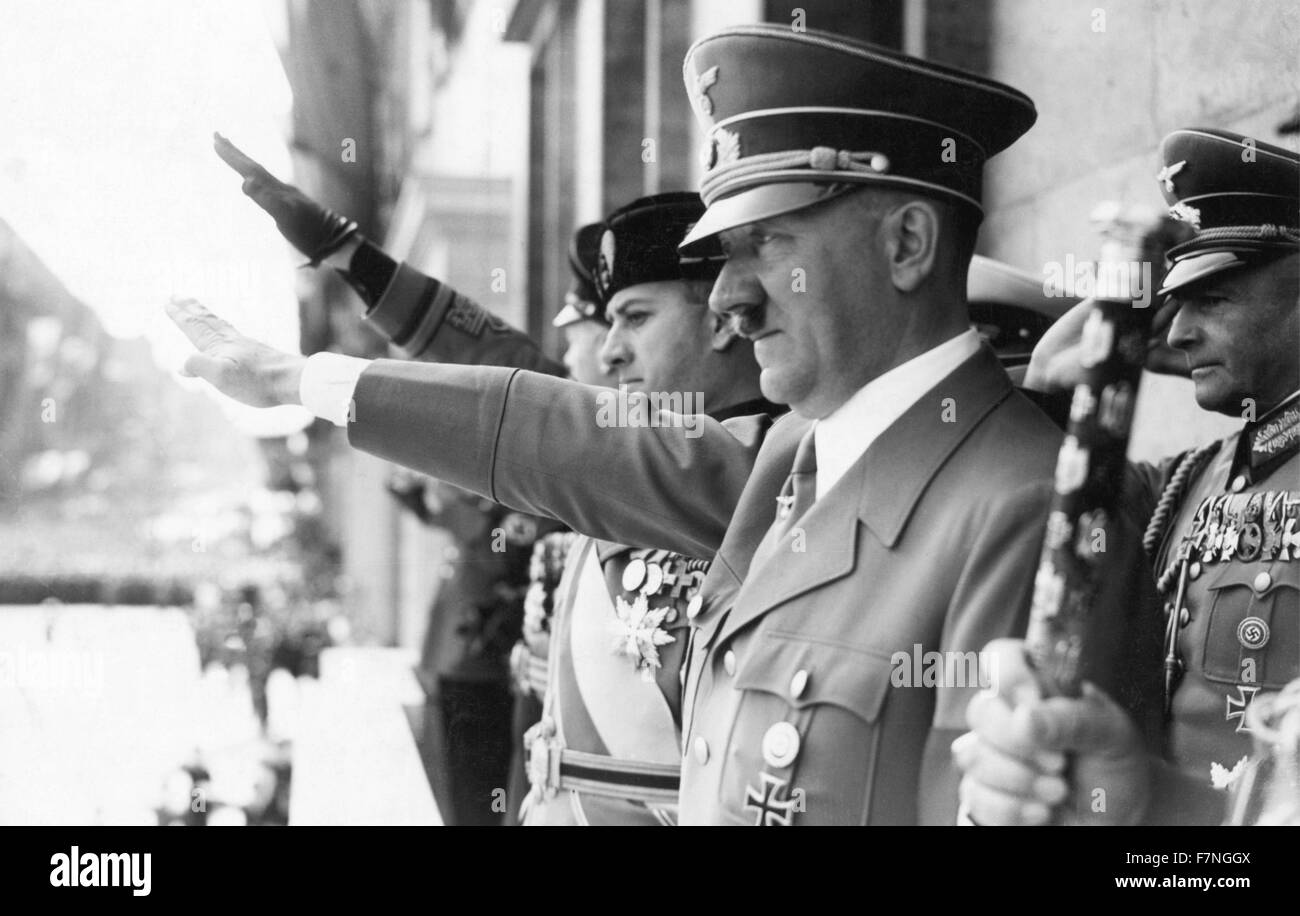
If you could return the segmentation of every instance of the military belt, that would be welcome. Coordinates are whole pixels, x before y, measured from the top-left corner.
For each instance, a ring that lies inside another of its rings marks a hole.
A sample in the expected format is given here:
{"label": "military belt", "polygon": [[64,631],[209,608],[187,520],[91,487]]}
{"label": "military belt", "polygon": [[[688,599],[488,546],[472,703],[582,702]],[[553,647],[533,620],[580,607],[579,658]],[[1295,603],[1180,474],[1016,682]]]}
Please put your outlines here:
{"label": "military belt", "polygon": [[524,737],[529,756],[527,770],[534,794],[550,798],[560,791],[575,791],[597,796],[635,801],[653,806],[676,805],[680,784],[680,765],[631,760],[573,750],[562,746],[557,736],[542,722]]}

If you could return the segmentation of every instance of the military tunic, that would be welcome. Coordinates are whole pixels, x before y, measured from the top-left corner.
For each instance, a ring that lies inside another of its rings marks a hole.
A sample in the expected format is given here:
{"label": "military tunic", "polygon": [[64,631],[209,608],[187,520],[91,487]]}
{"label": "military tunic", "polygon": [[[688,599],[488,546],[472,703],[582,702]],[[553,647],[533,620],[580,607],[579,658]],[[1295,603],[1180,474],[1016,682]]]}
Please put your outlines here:
{"label": "military tunic", "polygon": [[[698,596],[710,562],[655,548],[633,548],[579,536],[569,549],[552,619],[549,681],[541,721],[529,734],[531,791],[524,822],[530,825],[668,825],[675,824],[681,755],[681,684],[691,613],[699,608]],[[779,412],[775,405],[756,400],[713,413],[713,418]]]}
{"label": "military tunic", "polygon": [[[994,637],[1023,633],[1060,436],[1048,419],[1016,393],[991,352],[984,349],[958,368],[895,423],[806,517],[806,551],[795,551],[793,531],[765,546],[807,419],[742,417],[720,424],[702,417],[695,439],[663,427],[607,428],[592,436],[598,391],[525,372],[375,361],[356,383],[357,420],[347,428],[353,446],[441,477],[525,511],[552,516],[594,536],[696,555],[715,554],[693,622],[680,816],[683,823],[953,823],[957,780],[947,745],[965,729],[964,708],[979,682],[909,685],[893,681],[897,652],[946,651],[968,658]],[[1148,695],[1139,660],[1159,650],[1141,639],[1135,605],[1127,601],[1104,605],[1117,615],[1096,657],[1115,662],[1109,672],[1084,667],[1089,678],[1126,702]],[[1144,560],[1111,579],[1124,597],[1151,580]],[[960,398],[954,422],[944,422],[941,406],[946,395]]]}
{"label": "military tunic", "polygon": [[[580,536],[573,544],[558,591],[559,600],[553,622],[548,685],[541,720],[527,735],[533,790],[524,806],[527,825],[649,825],[674,823],[680,760],[680,672],[687,631],[686,607],[702,581],[707,564],[661,550],[625,547]],[[574,752],[580,754],[581,773],[569,765]],[[620,761],[618,769],[606,766],[608,758]]]}
{"label": "military tunic", "polygon": [[[1223,439],[1205,453],[1200,472],[1190,481],[1169,527],[1155,566],[1161,573],[1168,639],[1173,640],[1169,661],[1175,668],[1169,705],[1168,756],[1181,770],[1206,785],[1226,786],[1237,763],[1252,751],[1251,733],[1244,712],[1260,694],[1277,691],[1300,675],[1300,472],[1300,407],[1295,396],[1245,431]],[[1184,600],[1174,607],[1185,567]],[[1171,461],[1160,477],[1167,478],[1174,468]]]}

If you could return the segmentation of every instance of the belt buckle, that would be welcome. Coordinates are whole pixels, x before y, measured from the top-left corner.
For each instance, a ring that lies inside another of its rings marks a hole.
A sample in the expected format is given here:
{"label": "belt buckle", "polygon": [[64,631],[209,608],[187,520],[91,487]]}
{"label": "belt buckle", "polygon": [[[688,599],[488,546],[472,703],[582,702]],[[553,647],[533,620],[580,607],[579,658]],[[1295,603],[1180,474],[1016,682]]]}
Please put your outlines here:
{"label": "belt buckle", "polygon": [[524,745],[528,750],[527,773],[533,794],[545,799],[552,799],[558,793],[560,777],[560,763],[562,744],[556,733],[554,721],[547,716],[526,731],[523,737]]}

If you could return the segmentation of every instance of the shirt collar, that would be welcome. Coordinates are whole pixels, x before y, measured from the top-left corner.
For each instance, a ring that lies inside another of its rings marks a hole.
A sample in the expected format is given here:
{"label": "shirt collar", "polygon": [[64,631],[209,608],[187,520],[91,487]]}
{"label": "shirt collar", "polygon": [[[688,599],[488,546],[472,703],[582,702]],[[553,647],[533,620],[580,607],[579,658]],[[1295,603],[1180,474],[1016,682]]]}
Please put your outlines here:
{"label": "shirt collar", "polygon": [[[968,330],[888,371],[865,385],[832,413],[815,424],[814,432],[817,466],[817,496],[818,500],[834,486],[880,435],[931,389],[977,352],[981,345],[978,333],[973,329]],[[941,410],[943,406],[936,404],[934,409]]]}

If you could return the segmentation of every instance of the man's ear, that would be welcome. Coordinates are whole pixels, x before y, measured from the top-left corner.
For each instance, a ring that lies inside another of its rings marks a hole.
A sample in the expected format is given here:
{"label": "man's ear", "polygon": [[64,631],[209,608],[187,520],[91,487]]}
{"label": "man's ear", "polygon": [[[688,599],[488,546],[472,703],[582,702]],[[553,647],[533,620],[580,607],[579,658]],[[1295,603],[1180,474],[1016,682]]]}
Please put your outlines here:
{"label": "man's ear", "polygon": [[715,352],[726,352],[740,337],[735,324],[726,317],[710,312],[708,318],[712,325],[713,329],[711,333],[711,349]]}
{"label": "man's ear", "polygon": [[938,207],[928,201],[913,199],[905,202],[887,214],[881,221],[880,230],[887,254],[891,278],[895,287],[901,292],[914,292],[933,272],[935,267],[941,223]]}

